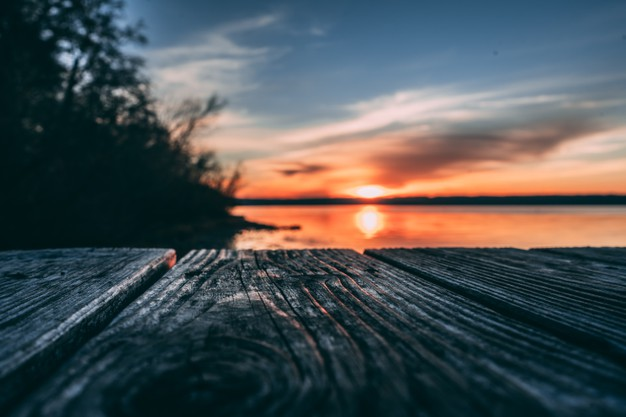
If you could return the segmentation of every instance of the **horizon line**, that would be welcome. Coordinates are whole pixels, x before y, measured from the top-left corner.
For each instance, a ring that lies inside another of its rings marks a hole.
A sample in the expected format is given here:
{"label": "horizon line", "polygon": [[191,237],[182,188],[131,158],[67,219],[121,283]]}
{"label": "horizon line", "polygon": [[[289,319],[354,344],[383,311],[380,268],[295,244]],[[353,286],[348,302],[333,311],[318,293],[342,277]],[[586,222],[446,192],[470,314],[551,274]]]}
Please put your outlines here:
{"label": "horizon line", "polygon": [[368,204],[393,205],[432,205],[436,204],[447,205],[544,205],[626,205],[626,194],[572,194],[570,195],[526,195],[492,196],[487,195],[473,196],[415,196],[393,197],[364,198],[358,197],[308,197],[286,198],[235,198],[236,205],[280,205],[284,204],[299,205],[345,205]]}

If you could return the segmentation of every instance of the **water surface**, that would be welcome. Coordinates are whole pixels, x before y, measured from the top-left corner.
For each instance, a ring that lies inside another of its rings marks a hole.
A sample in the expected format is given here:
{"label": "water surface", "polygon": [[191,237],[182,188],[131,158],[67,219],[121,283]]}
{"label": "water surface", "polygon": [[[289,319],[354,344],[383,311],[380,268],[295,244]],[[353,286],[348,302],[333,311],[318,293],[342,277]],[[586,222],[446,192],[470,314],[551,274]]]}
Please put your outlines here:
{"label": "water surface", "polygon": [[356,205],[336,206],[240,206],[235,209],[234,214],[245,216],[248,220],[282,226],[300,226],[299,230],[257,231],[243,231],[234,238],[233,246],[237,249],[286,249],[335,247],[350,248],[361,251],[366,248],[459,246],[468,247],[515,247],[522,248],[556,246],[626,246],[626,206],[414,206]]}

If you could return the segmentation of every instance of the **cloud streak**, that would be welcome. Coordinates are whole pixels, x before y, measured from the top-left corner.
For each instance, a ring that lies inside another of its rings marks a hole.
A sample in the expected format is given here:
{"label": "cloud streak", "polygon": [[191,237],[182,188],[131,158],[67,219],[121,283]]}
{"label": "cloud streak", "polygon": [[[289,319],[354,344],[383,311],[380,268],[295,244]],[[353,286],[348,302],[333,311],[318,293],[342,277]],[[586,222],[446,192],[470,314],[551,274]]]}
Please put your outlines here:
{"label": "cloud streak", "polygon": [[364,162],[377,169],[376,179],[386,185],[400,185],[409,181],[447,177],[476,171],[493,169],[507,163],[513,163],[540,160],[557,150],[563,144],[574,141],[598,130],[592,122],[584,120],[556,120],[537,124],[530,124],[523,128],[491,132],[466,133],[413,137],[398,140],[368,157]]}
{"label": "cloud streak", "polygon": [[[357,102],[336,108],[337,117],[336,121],[326,122],[284,132],[277,132],[275,143],[291,149],[315,148],[326,143],[342,141],[359,140],[384,133],[401,132],[409,130],[428,130],[435,131],[448,130],[461,126],[465,130],[468,124],[497,125],[505,127],[522,123],[535,124],[537,120],[548,117],[555,120],[589,115],[589,110],[598,110],[623,106],[626,100],[613,98],[594,99],[572,93],[544,94],[544,84],[540,79],[526,83],[521,83],[478,91],[469,91],[453,86],[399,91],[395,93]],[[572,83],[580,86],[581,80],[573,79],[561,83]]]}
{"label": "cloud streak", "polygon": [[212,30],[196,34],[194,38],[183,44],[149,51],[146,56],[160,96],[188,97],[207,96],[215,92],[230,97],[256,88],[255,74],[257,68],[287,52],[285,48],[259,47],[247,46],[236,40],[239,36],[262,30],[269,30],[281,22],[282,16],[278,14],[268,14],[229,23]]}
{"label": "cloud streak", "polygon": [[330,168],[328,166],[320,164],[310,164],[301,163],[297,164],[294,164],[287,168],[276,169],[276,171],[284,176],[288,177],[305,174],[307,175],[320,173],[320,172],[328,170]]}

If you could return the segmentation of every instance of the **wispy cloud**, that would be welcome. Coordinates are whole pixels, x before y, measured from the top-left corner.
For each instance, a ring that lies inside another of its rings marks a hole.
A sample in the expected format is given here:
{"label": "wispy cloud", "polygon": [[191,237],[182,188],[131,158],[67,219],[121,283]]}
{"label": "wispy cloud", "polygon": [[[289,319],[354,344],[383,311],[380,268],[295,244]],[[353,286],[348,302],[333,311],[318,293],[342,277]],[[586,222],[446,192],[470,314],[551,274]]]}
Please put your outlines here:
{"label": "wispy cloud", "polygon": [[183,97],[207,96],[215,92],[228,97],[253,89],[257,86],[255,78],[255,69],[287,52],[285,48],[247,46],[236,39],[253,31],[268,30],[279,24],[282,18],[281,14],[267,14],[251,18],[228,23],[211,30],[199,33],[182,44],[154,50],[148,52],[147,59],[159,94],[163,96]]}
{"label": "wispy cloud", "polygon": [[323,37],[327,36],[328,32],[328,29],[319,25],[312,25],[309,31],[309,34],[316,37]]}
{"label": "wispy cloud", "polygon": [[289,164],[288,167],[281,167],[275,171],[285,176],[290,177],[295,175],[306,174],[315,174],[329,169],[327,165],[317,164],[295,163],[297,164]]}
{"label": "wispy cloud", "polygon": [[458,120],[471,118],[478,115],[471,109],[463,108],[463,104],[487,96],[483,94],[460,94],[456,95],[441,91],[429,90],[418,90],[401,92],[367,101],[355,103],[338,109],[338,113],[344,115],[343,120],[311,126],[286,132],[278,137],[277,141],[291,145],[307,143],[316,143],[325,139],[333,139],[355,135],[359,135],[393,126],[405,126],[441,120]]}
{"label": "wispy cloud", "polygon": [[448,87],[401,91],[391,94],[349,104],[337,109],[338,120],[277,133],[274,142],[288,149],[311,147],[315,148],[326,143],[341,141],[362,140],[368,137],[375,137],[383,133],[415,131],[430,131],[434,133],[453,132],[458,129],[467,129],[467,124],[482,124],[486,126],[497,124],[502,128],[520,124],[520,119],[525,119],[527,124],[535,124],[545,118],[556,120],[568,118],[575,118],[589,109],[607,108],[623,105],[623,101],[615,99],[599,100],[589,100],[570,94],[544,94],[532,84],[506,86],[488,91],[467,92],[458,88]]}
{"label": "wispy cloud", "polygon": [[227,23],[219,27],[216,32],[223,34],[233,34],[252,31],[255,30],[270,27],[280,23],[284,17],[279,13],[274,13],[272,14],[265,14],[242,20]]}

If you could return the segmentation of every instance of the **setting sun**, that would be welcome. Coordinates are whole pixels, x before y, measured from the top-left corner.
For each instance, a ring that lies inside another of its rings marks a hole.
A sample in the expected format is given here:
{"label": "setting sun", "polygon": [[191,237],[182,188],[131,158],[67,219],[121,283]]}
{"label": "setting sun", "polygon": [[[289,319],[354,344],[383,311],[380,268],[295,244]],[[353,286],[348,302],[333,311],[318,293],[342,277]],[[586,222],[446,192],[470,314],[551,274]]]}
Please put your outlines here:
{"label": "setting sun", "polygon": [[375,198],[380,197],[386,194],[386,190],[382,187],[377,185],[367,185],[369,186],[364,186],[356,188],[354,192],[357,196],[364,198]]}

